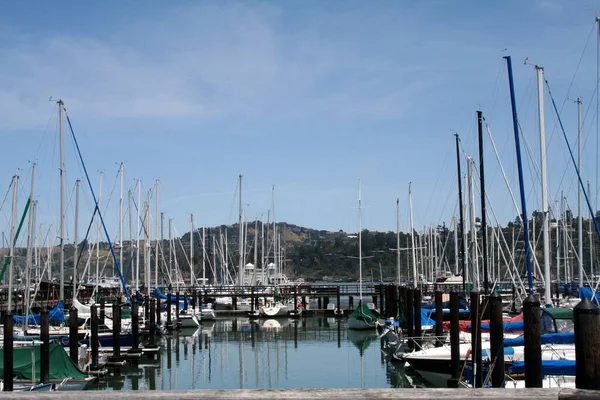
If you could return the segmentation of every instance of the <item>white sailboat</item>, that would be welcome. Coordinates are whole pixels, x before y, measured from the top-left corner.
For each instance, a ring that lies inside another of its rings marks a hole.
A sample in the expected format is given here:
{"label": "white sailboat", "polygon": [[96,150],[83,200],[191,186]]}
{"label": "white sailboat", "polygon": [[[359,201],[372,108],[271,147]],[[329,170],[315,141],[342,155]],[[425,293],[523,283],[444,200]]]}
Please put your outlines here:
{"label": "white sailboat", "polygon": [[362,274],[362,215],[361,184],[359,179],[358,211],[359,227],[358,237],[359,259],[359,306],[349,315],[348,322],[348,328],[351,329],[361,330],[366,329],[374,329],[377,324],[377,318],[371,311],[367,303],[363,303],[362,294],[362,287],[363,283]]}

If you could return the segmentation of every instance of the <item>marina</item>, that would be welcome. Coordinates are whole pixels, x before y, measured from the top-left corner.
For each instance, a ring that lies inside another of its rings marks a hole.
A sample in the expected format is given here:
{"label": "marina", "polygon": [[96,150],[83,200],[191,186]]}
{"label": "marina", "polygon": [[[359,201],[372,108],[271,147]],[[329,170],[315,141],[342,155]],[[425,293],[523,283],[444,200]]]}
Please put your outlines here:
{"label": "marina", "polygon": [[[0,132],[6,132],[5,159],[0,165],[5,187],[0,205],[0,397],[129,398],[258,398],[585,399],[600,398],[600,10],[589,17],[587,0],[567,5],[554,0],[506,5],[506,13],[485,2],[477,7],[393,3],[327,2],[263,2],[120,4],[118,12],[107,5],[73,4],[64,13],[40,4],[31,11],[16,3],[0,14],[8,41],[0,41],[8,62],[0,68],[14,83],[0,82]],[[35,114],[49,116],[44,129]],[[585,20],[591,28],[587,34],[579,29]],[[58,69],[51,60],[68,60]]]}

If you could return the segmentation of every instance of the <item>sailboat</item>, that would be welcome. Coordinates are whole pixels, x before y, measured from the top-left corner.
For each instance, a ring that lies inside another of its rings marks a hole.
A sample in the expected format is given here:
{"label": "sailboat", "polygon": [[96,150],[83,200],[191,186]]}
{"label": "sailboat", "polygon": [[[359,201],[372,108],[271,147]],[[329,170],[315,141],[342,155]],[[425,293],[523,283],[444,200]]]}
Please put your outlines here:
{"label": "sailboat", "polygon": [[[279,283],[276,279],[275,284],[274,293],[272,301],[259,308],[259,315],[266,317],[287,317],[290,310],[288,306],[280,301],[279,288]],[[276,239],[278,238],[276,222],[275,221],[275,198],[274,185],[272,191],[273,225],[273,240],[275,271],[278,275],[280,269],[281,261],[279,260],[280,242]]]}
{"label": "sailboat", "polygon": [[362,274],[362,212],[361,187],[360,180],[359,178],[358,210],[359,228],[358,237],[359,259],[359,303],[357,308],[349,315],[348,322],[348,328],[357,330],[368,329],[374,329],[377,324],[377,318],[370,309],[367,303],[363,303],[362,298],[362,287],[363,283]]}

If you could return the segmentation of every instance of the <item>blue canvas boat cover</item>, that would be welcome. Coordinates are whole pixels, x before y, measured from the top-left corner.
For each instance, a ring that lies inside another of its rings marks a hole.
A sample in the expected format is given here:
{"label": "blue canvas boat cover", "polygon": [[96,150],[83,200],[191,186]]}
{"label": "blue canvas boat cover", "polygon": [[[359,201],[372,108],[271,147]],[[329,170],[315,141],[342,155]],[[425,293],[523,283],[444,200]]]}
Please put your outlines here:
{"label": "blue canvas boat cover", "polygon": [[[542,360],[542,375],[550,375],[554,376],[558,375],[569,376],[575,376],[576,366],[576,360]],[[512,364],[510,371],[513,373],[525,373],[525,365],[524,361],[517,361]]]}
{"label": "blue canvas boat cover", "polygon": [[[64,303],[61,299],[49,312],[49,318],[50,322],[63,322],[65,318],[64,309]],[[41,324],[41,318],[40,314],[30,314],[28,317],[28,324],[35,325]],[[13,315],[13,319],[14,323],[19,324],[23,324],[26,318],[25,316]]]}
{"label": "blue canvas boat cover", "polygon": [[[541,344],[574,344],[575,341],[574,332],[564,332],[560,333],[553,333],[545,334],[541,335]],[[511,347],[524,346],[524,337],[517,337],[519,338],[507,339],[504,340],[504,347]]]}

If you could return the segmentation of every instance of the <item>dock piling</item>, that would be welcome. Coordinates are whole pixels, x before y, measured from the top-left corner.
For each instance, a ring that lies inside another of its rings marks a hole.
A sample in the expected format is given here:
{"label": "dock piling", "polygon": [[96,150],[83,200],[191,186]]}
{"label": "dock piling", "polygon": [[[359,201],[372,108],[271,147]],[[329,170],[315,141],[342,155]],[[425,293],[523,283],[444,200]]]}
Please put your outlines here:
{"label": "dock piling", "polygon": [[585,298],[574,307],[574,321],[576,364],[576,387],[579,389],[600,389],[600,348],[598,344],[600,340],[600,310],[589,299]]}
{"label": "dock piling", "polygon": [[91,307],[91,351],[92,349],[91,355],[92,359],[91,360],[91,369],[98,369],[98,332],[99,326],[98,307],[94,303]]}
{"label": "dock piling", "polygon": [[530,295],[523,301],[524,325],[524,351],[525,373],[525,384],[526,388],[541,388],[543,383],[542,369],[541,338],[540,303],[534,296]]}
{"label": "dock piling", "polygon": [[49,377],[49,365],[50,361],[49,358],[50,354],[49,349],[49,314],[48,310],[43,310],[41,313],[41,324],[40,339],[42,343],[40,347],[40,379],[41,383],[48,383]]}
{"label": "dock piling", "polygon": [[117,300],[112,306],[113,318],[113,356],[115,360],[120,359],[120,344],[121,322],[121,310],[120,305]]}
{"label": "dock piling", "polygon": [[408,345],[409,351],[414,350],[414,344],[413,339],[415,335],[413,318],[414,314],[414,304],[413,300],[414,290],[409,288],[406,295],[407,301],[407,312],[406,321],[408,333],[409,340]]}
{"label": "dock piling", "polygon": [[471,338],[472,348],[471,357],[473,373],[473,381],[472,383],[474,388],[481,388],[483,383],[482,378],[482,363],[481,340],[481,314],[480,293],[477,289],[470,292],[471,308]]}
{"label": "dock piling", "polygon": [[439,288],[435,290],[435,308],[436,312],[435,325],[435,330],[436,340],[435,347],[442,347],[443,344],[441,338],[443,334],[443,306],[442,301],[443,293]]}
{"label": "dock piling", "polygon": [[495,291],[489,296],[490,322],[490,353],[491,368],[493,368],[491,377],[492,383],[492,387],[496,388],[500,388],[504,387],[505,383],[504,356],[504,341],[503,330],[502,307],[502,299],[499,293]]}
{"label": "dock piling", "polygon": [[451,358],[451,379],[448,380],[448,388],[458,388],[458,381],[460,373],[460,349],[459,334],[460,336],[459,327],[459,310],[458,293],[454,288],[450,293],[450,336]]}
{"label": "dock piling", "polygon": [[79,353],[78,338],[78,311],[73,305],[69,312],[69,340],[70,356],[74,363],[78,364]]}
{"label": "dock piling", "polygon": [[4,357],[3,361],[4,375],[3,374],[4,391],[13,391],[13,381],[14,355],[13,350],[14,346],[13,339],[13,318],[11,310],[8,310],[4,315]]}
{"label": "dock piling", "polygon": [[421,312],[422,304],[422,293],[420,289],[415,289],[413,294],[414,304],[414,326],[415,334],[414,332],[416,349],[417,351],[421,350],[421,346],[422,340],[421,341],[422,333],[422,316]]}

